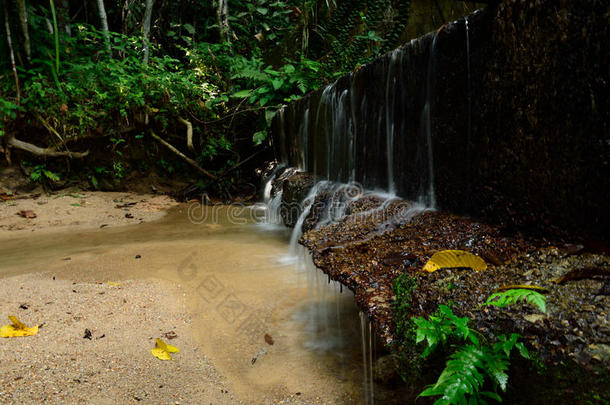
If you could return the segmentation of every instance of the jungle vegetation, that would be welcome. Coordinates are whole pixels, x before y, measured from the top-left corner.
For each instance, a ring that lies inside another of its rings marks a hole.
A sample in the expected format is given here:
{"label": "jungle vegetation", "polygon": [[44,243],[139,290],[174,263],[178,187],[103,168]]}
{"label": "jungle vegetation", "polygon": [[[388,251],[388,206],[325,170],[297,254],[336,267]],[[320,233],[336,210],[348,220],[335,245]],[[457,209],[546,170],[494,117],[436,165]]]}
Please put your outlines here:
{"label": "jungle vegetation", "polygon": [[92,188],[98,188],[102,178],[118,182],[132,173],[158,172],[168,176],[178,175],[195,180],[201,188],[216,188],[227,193],[250,163],[271,150],[267,129],[278,107],[297,98],[393,48],[410,37],[437,28],[446,20],[472,11],[477,5],[450,1],[357,0],[219,0],[213,1],[111,0],[2,0],[0,54],[0,150],[3,162],[19,164],[34,180],[51,184],[70,176],[88,179]]}

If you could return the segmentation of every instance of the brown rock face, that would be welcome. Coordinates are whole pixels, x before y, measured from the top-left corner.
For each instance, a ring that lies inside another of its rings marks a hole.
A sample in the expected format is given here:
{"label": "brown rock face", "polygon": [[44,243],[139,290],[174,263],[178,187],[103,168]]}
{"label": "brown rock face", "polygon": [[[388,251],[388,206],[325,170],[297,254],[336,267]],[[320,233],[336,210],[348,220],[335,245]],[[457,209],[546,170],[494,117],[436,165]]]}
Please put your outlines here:
{"label": "brown rock face", "polygon": [[303,209],[302,203],[314,184],[314,177],[306,173],[298,172],[293,174],[283,181],[282,187],[282,199],[281,216],[285,225],[289,227],[294,227]]}

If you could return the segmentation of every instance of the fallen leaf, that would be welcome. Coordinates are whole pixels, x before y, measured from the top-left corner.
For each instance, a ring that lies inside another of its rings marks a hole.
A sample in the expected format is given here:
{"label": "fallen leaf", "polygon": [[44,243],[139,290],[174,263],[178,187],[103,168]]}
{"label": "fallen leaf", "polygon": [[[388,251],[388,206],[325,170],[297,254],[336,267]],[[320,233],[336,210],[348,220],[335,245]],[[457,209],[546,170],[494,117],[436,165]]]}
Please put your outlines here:
{"label": "fallen leaf", "polygon": [[448,268],[469,268],[477,271],[481,271],[487,268],[485,261],[478,256],[468,252],[460,250],[446,250],[435,253],[430,259],[423,268],[424,271],[431,272]]}
{"label": "fallen leaf", "polygon": [[537,291],[543,293],[549,292],[549,289],[548,289],[544,287],[532,285],[508,285],[506,286],[502,286],[498,287],[496,291],[505,291],[513,289],[521,289],[532,290]]}
{"label": "fallen leaf", "polygon": [[556,284],[561,284],[567,281],[584,279],[587,278],[610,278],[610,267],[590,266],[589,267],[585,267],[574,269],[570,271],[556,280]]}
{"label": "fallen leaf", "polygon": [[179,349],[176,347],[167,344],[160,339],[156,338],[156,347],[150,351],[154,356],[161,360],[172,360],[170,353],[179,353]]}
{"label": "fallen leaf", "polygon": [[272,345],[274,344],[274,340],[273,339],[269,334],[265,334],[264,337],[265,342],[270,345]]}
{"label": "fallen leaf", "polygon": [[167,332],[163,335],[169,340],[170,340],[174,339],[178,337],[177,333],[174,331],[170,331],[168,332]]}
{"label": "fallen leaf", "polygon": [[29,327],[25,324],[21,322],[14,316],[9,316],[9,318],[12,323],[11,325],[5,325],[0,328],[0,337],[8,338],[9,337],[22,337],[36,335],[38,332],[39,326]]}
{"label": "fallen leaf", "polygon": [[529,315],[524,315],[524,319],[532,323],[534,323],[545,318],[545,315],[539,314],[527,314]]}
{"label": "fallen leaf", "polygon": [[122,284],[110,281],[108,281],[108,284],[111,285],[115,286],[119,286]]}
{"label": "fallen leaf", "polygon": [[21,210],[23,211],[19,211],[17,214],[24,218],[28,219],[32,219],[37,217],[37,215],[31,210]]}

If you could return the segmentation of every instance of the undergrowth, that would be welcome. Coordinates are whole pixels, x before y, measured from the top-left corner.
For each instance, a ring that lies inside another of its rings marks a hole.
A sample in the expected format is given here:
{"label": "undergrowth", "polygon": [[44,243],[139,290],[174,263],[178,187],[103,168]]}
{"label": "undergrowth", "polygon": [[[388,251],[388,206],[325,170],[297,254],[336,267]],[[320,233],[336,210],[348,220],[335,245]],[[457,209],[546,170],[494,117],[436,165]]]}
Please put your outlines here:
{"label": "undergrowth", "polygon": [[[496,335],[493,339],[483,335],[469,326],[471,318],[457,316],[449,305],[439,305],[437,311],[428,317],[411,317],[412,294],[418,281],[413,277],[403,274],[396,279],[393,286],[396,297],[395,306],[396,334],[398,342],[396,346],[401,368],[401,375],[406,382],[408,374],[414,374],[430,361],[432,354],[446,358],[445,366],[435,383],[428,386],[418,395],[422,397],[438,397],[434,404],[486,404],[489,400],[502,402],[501,393],[506,391],[509,377],[508,372],[511,362],[511,354],[515,349],[524,359],[533,360],[517,333]],[[512,289],[491,295],[483,305],[489,305],[504,308],[522,301],[536,307],[544,313],[546,309],[546,298],[538,292],[525,289]]]}

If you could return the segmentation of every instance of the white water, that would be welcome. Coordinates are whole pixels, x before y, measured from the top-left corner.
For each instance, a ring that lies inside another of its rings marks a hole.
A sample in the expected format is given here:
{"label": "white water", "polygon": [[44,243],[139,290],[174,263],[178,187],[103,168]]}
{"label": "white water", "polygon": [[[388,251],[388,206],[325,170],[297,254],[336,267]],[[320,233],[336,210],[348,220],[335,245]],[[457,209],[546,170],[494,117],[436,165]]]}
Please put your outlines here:
{"label": "white water", "polygon": [[[396,94],[394,89],[396,85],[395,66],[398,63],[401,56],[401,49],[396,49],[391,54],[388,69],[386,84],[385,97],[386,101],[385,106],[386,136],[387,173],[388,183],[388,191],[391,195],[396,193],[396,188],[394,174],[394,140],[395,124],[394,115]],[[399,66],[399,70],[403,67]]]}
{"label": "white water", "polygon": [[421,125],[425,135],[427,158],[427,186],[423,194],[418,197],[420,203],[432,208],[436,208],[436,202],[434,186],[434,165],[433,142],[431,110],[432,108],[432,98],[435,69],[435,54],[436,42],[438,37],[435,33],[431,45],[429,52],[429,57],[426,78],[426,101],[422,112]]}

